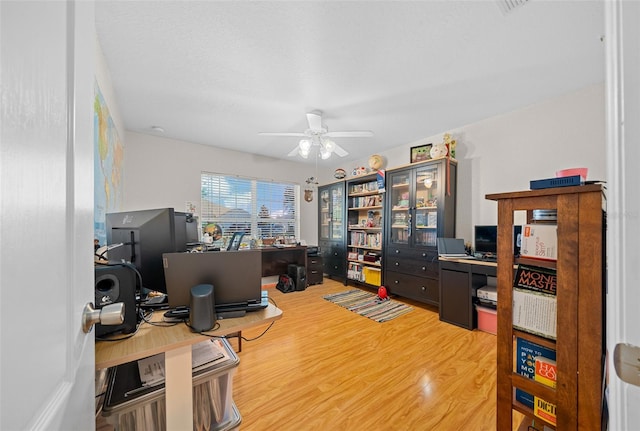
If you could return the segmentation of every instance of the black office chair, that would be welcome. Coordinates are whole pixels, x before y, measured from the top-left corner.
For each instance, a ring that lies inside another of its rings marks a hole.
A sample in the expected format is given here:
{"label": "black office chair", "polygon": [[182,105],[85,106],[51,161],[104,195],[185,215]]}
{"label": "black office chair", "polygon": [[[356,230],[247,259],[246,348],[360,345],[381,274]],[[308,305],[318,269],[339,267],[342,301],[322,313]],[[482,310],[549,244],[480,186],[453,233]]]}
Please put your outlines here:
{"label": "black office chair", "polygon": [[246,233],[244,232],[235,232],[232,237],[228,244],[227,251],[236,250],[238,250],[241,243],[242,239]]}

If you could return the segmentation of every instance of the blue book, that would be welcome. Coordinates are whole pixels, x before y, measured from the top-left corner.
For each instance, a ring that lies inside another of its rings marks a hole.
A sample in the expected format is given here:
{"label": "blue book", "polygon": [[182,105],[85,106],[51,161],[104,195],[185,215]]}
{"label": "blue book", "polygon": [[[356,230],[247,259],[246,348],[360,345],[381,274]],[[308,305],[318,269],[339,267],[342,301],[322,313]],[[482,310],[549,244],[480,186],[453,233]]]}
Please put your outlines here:
{"label": "blue book", "polygon": [[[535,357],[540,356],[556,361],[556,354],[555,350],[542,346],[518,337],[516,339],[516,352],[515,365],[516,373],[533,380],[535,375]],[[534,396],[520,389],[516,388],[516,401],[517,401],[532,409],[534,408]]]}

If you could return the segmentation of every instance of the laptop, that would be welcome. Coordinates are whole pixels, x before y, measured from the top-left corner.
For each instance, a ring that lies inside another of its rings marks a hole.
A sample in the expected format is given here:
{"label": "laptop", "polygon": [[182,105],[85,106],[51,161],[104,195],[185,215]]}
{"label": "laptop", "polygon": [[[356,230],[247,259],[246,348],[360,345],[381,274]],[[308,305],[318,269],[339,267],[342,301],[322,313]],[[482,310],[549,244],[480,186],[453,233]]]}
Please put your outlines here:
{"label": "laptop", "polygon": [[190,291],[192,287],[201,284],[212,284],[214,288],[214,299],[216,312],[235,311],[253,311],[268,307],[268,296],[263,294],[261,286],[262,274],[261,266],[262,259],[260,250],[244,250],[240,251],[225,251],[198,253],[163,253],[163,263],[169,308],[186,307],[190,306]]}
{"label": "laptop", "polygon": [[437,245],[438,253],[439,257],[448,258],[465,258],[472,259],[475,257],[466,253],[466,251],[463,239],[449,238],[437,238]]}

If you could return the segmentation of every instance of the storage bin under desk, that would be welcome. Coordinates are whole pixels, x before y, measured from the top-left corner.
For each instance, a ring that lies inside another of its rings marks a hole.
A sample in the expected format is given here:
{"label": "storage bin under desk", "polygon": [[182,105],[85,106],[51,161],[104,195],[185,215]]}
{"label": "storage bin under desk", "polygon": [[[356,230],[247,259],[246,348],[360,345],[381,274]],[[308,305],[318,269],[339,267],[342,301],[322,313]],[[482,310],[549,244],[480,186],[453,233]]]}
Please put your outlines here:
{"label": "storage bin under desk", "polygon": [[[164,384],[144,388],[141,381],[137,361],[110,368],[107,377],[108,385],[103,406],[103,415],[108,423],[114,426],[116,431],[143,430],[166,431],[166,409]],[[233,377],[240,361],[226,339],[219,339],[228,357],[193,369],[193,409],[194,429],[206,429],[214,431],[232,430],[238,428],[241,422],[241,417],[232,399]]]}

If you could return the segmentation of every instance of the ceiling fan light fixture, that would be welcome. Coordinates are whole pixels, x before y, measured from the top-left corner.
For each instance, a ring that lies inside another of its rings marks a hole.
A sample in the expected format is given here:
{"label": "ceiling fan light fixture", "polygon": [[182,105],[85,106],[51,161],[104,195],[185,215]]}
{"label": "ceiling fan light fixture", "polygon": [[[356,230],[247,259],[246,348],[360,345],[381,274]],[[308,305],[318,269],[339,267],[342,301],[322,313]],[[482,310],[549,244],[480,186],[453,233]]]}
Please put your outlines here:
{"label": "ceiling fan light fixture", "polygon": [[308,156],[310,152],[309,148],[305,149],[301,147],[299,150],[299,152],[300,156],[306,159]]}
{"label": "ceiling fan light fixture", "polygon": [[328,159],[331,155],[331,151],[328,151],[325,147],[321,148],[320,153],[321,158],[324,160]]}
{"label": "ceiling fan light fixture", "polygon": [[311,145],[311,141],[307,139],[301,139],[299,143],[300,150],[307,153],[308,156],[308,154],[312,144]]}
{"label": "ceiling fan light fixture", "polygon": [[328,139],[324,139],[323,142],[323,148],[330,153],[332,153],[335,149],[335,142],[332,142],[334,141]]}

